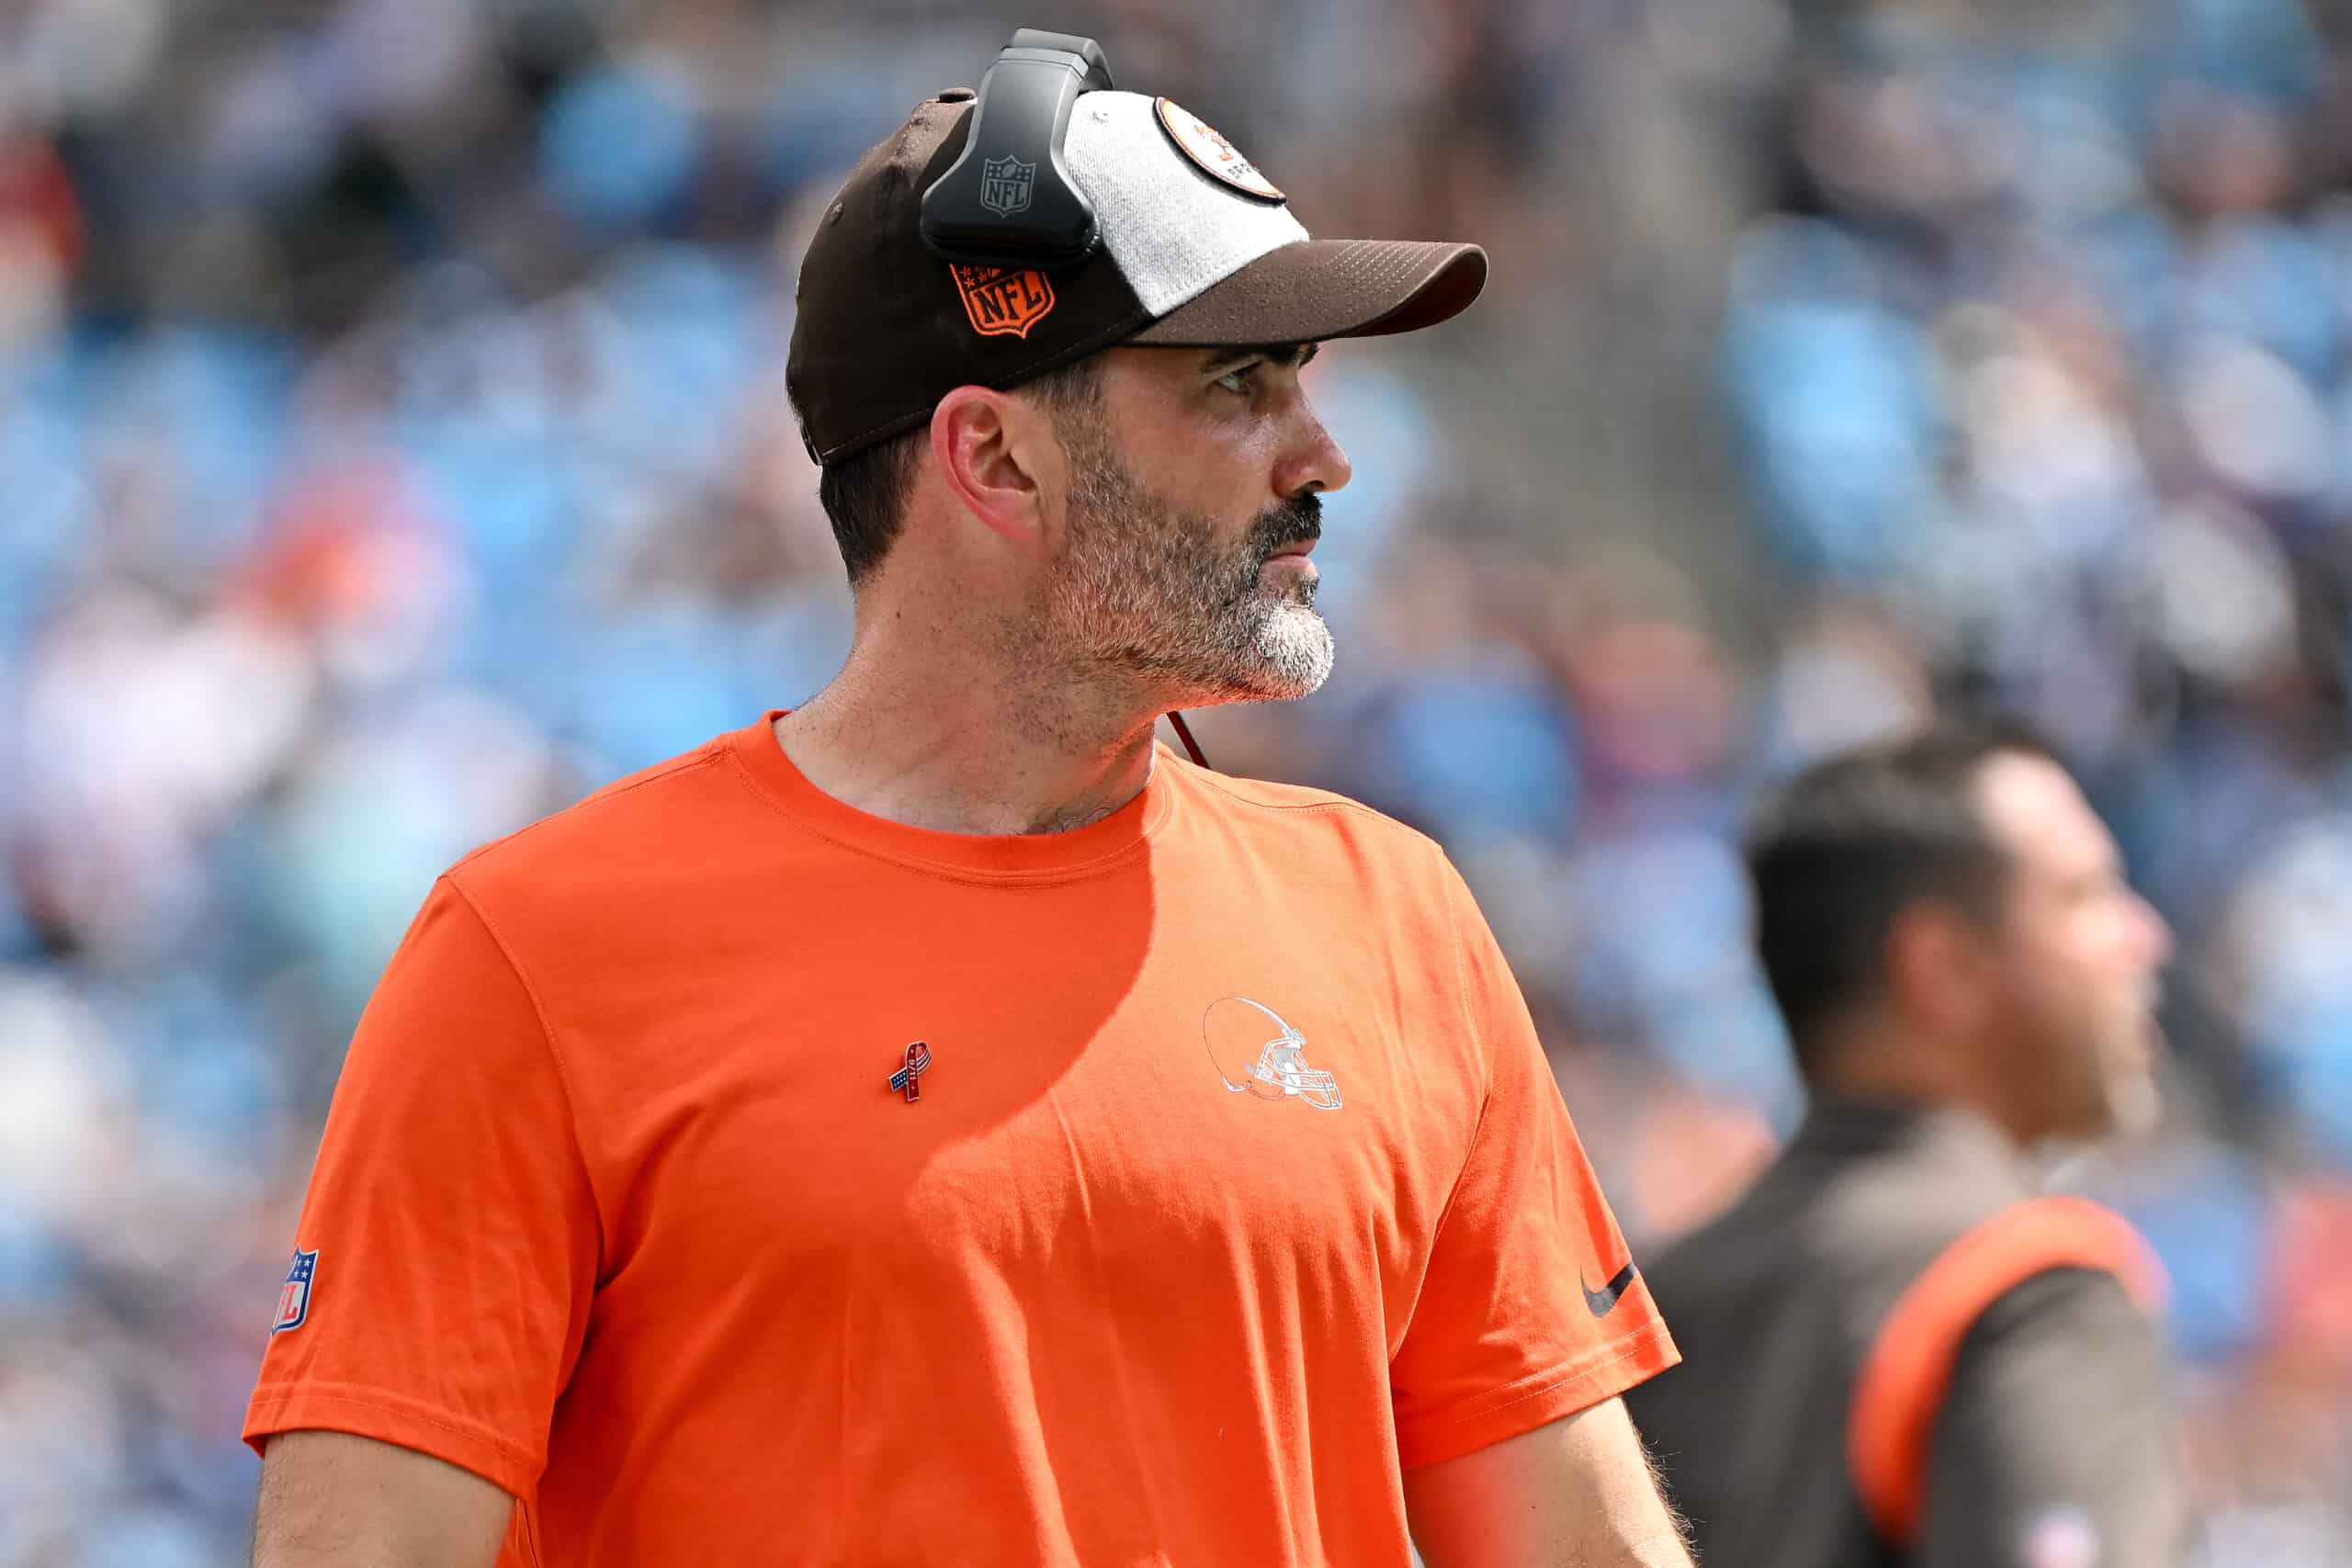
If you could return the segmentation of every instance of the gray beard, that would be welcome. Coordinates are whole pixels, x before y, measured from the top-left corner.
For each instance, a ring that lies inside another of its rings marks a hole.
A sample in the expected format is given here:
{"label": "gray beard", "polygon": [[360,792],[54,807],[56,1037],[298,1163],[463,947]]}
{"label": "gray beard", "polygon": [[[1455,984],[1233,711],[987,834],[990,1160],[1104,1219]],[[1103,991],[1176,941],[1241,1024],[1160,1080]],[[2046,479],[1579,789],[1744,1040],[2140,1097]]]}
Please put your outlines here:
{"label": "gray beard", "polygon": [[1310,578],[1270,587],[1261,573],[1272,553],[1319,534],[1319,502],[1308,495],[1261,513],[1240,541],[1221,542],[1214,520],[1170,505],[1139,487],[1096,419],[1073,412],[1060,423],[1073,478],[1064,552],[1044,593],[1044,608],[1056,649],[1073,663],[1131,678],[1173,706],[1295,698],[1317,690],[1331,673],[1336,651],[1329,629],[1314,607],[1317,583]]}

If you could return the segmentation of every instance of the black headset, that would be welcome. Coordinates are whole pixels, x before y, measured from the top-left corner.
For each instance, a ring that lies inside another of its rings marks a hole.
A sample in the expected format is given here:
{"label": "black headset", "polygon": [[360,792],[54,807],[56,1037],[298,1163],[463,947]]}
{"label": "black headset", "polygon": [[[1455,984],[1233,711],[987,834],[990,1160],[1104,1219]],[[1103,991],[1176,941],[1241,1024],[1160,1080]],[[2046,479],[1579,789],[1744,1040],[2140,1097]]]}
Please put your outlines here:
{"label": "black headset", "polygon": [[1079,96],[1114,87],[1106,55],[1093,39],[1021,28],[981,80],[964,150],[954,164],[923,193],[920,232],[927,247],[946,261],[1049,270],[1078,265],[1094,254],[1100,237],[1092,203],[1070,178],[1062,152],[1070,116]]}

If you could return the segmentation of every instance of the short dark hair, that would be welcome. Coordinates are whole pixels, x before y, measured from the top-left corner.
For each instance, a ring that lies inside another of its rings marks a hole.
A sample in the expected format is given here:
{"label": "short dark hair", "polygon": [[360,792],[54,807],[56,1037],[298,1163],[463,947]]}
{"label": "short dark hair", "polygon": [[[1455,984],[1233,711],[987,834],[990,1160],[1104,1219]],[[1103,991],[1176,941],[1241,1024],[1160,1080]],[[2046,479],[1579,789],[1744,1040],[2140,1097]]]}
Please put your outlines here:
{"label": "short dark hair", "polygon": [[[819,500],[829,521],[853,588],[880,564],[900,532],[918,470],[920,455],[928,440],[927,423],[896,437],[862,449],[821,469]],[[1058,412],[1092,406],[1099,399],[1102,357],[1098,353],[1045,373],[1013,389]]]}
{"label": "short dark hair", "polygon": [[2052,748],[2029,728],[2007,719],[1948,720],[1910,737],[1848,750],[1810,766],[1771,795],[1751,828],[1744,852],[1756,901],[1756,947],[1770,989],[1786,1022],[1800,1069],[1810,1079],[1821,1066],[1827,1028],[1882,985],[1886,942],[1900,913],[1920,900],[1943,901],[1986,928],[1997,925],[2012,867],[1982,813],[1976,788],[1985,765],[1999,756],[2016,754],[2057,761]]}

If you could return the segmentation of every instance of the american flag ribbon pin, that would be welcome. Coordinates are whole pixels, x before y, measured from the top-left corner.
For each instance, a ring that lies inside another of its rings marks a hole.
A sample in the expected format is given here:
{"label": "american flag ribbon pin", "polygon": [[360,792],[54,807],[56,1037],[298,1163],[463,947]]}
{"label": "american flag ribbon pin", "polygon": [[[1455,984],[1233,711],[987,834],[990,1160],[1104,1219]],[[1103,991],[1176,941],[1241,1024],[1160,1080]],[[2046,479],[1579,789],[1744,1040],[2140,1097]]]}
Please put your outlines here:
{"label": "american flag ribbon pin", "polygon": [[926,1042],[915,1041],[905,1048],[902,1066],[890,1076],[888,1083],[891,1091],[902,1092],[907,1103],[915,1103],[921,1100],[920,1077],[929,1067],[933,1055]]}

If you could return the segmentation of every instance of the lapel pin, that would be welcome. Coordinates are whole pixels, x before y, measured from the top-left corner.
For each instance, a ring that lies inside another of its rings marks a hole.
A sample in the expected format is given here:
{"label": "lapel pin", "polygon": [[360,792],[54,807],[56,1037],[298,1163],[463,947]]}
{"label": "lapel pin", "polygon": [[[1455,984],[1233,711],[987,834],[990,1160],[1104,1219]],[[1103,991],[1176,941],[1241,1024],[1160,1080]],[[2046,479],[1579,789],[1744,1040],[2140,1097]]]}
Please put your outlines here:
{"label": "lapel pin", "polygon": [[919,1078],[930,1065],[932,1053],[926,1042],[918,1041],[909,1044],[905,1049],[902,1066],[890,1076],[888,1082],[891,1090],[902,1092],[907,1102],[912,1104],[921,1100]]}

